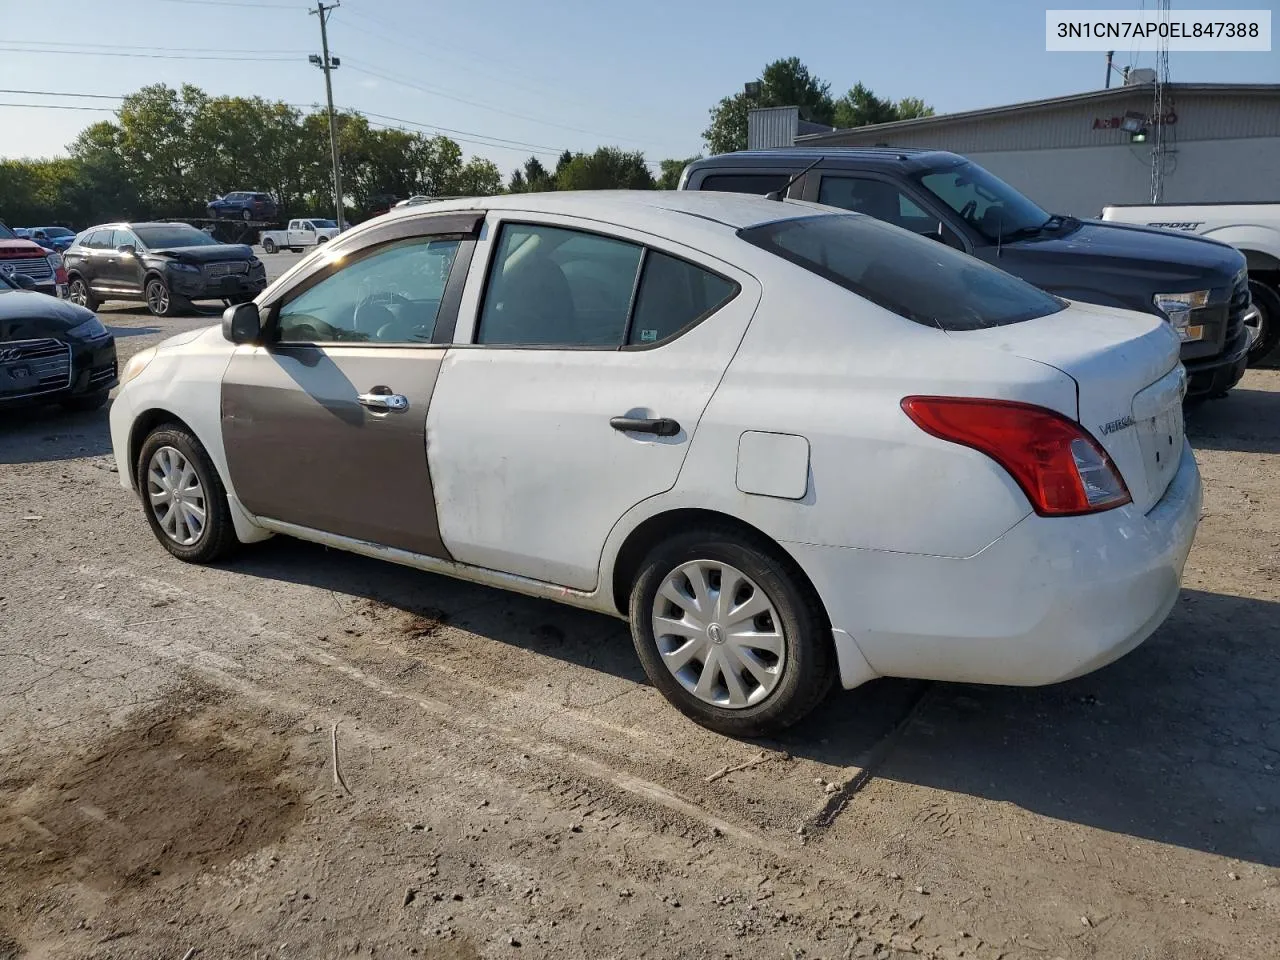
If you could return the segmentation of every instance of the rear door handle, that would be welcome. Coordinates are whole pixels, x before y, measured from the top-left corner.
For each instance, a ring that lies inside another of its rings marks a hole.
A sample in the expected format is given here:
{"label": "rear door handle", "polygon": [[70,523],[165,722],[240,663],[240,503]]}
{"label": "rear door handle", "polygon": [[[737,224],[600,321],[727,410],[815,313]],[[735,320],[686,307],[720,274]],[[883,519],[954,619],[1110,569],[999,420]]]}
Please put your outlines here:
{"label": "rear door handle", "polygon": [[675,436],[681,432],[681,426],[677,421],[667,418],[633,418],[620,416],[611,418],[610,425],[613,429],[624,432],[647,433],[666,437]]}
{"label": "rear door handle", "polygon": [[[401,411],[408,408],[409,402],[405,396],[393,393],[385,388],[376,388],[371,392],[358,395],[357,399],[360,404],[368,408],[379,411]],[[388,392],[379,392],[381,389]]]}

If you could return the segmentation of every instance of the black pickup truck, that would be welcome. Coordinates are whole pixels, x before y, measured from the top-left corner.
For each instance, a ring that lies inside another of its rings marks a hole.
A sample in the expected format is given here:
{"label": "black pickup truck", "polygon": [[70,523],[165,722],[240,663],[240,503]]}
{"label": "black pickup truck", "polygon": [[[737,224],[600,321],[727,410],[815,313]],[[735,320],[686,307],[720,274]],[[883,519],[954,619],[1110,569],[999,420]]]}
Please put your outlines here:
{"label": "black pickup truck", "polygon": [[787,197],[853,210],[933,238],[993,264],[1063,298],[1158,314],[1173,324],[1183,342],[1181,357],[1188,373],[1188,398],[1221,396],[1239,381],[1247,365],[1249,338],[1243,321],[1251,303],[1245,259],[1233,246],[1156,229],[1051,214],[978,165],[954,153],[900,148],[785,148],[727,154],[694,161],[683,172],[679,188],[763,194],[784,190]]}

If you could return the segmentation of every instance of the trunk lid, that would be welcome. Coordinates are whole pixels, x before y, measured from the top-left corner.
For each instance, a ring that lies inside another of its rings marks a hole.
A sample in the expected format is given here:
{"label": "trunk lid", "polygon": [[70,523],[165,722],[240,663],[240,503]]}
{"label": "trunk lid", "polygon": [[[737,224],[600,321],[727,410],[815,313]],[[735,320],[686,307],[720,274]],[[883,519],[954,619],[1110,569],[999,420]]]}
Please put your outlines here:
{"label": "trunk lid", "polygon": [[1167,323],[1154,316],[1091,304],[1073,303],[1062,312],[1024,322],[982,330],[947,333],[955,340],[1009,353],[1058,369],[1076,381],[1077,409],[1071,413],[1108,453],[1127,485],[1135,505],[1145,512],[1158,502],[1174,476],[1182,453],[1184,433],[1182,403],[1187,378],[1179,360],[1180,342]]}

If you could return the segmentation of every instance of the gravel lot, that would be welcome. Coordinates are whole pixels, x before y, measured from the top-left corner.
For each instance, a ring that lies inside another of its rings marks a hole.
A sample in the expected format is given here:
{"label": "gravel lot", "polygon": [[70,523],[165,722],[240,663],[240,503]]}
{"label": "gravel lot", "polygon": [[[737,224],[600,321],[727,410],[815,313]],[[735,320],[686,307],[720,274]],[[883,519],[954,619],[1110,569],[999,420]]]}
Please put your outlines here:
{"label": "gravel lot", "polygon": [[[1280,942],[1280,371],[1251,371],[1237,391],[1194,412],[1189,429],[1207,485],[1205,513],[1176,612],[1147,644],[1100,673],[1048,689],[1010,689],[883,680],[833,698],[782,742],[740,743],[687,723],[645,683],[621,622],[277,538],[213,569],[181,565],[153,541],[136,500],[118,486],[104,411],[82,416],[45,410],[0,416],[0,957],[78,958],[287,957],[676,957],[1277,958]],[[139,309],[105,309],[123,357],[208,319],[157,321]]]}

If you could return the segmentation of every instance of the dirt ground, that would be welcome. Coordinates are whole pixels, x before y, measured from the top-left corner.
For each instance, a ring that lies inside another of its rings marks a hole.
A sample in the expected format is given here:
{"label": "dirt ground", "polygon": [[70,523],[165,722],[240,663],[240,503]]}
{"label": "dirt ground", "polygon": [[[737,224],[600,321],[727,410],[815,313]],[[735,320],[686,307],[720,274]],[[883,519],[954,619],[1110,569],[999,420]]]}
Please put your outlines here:
{"label": "dirt ground", "polygon": [[[312,958],[915,957],[1220,960],[1280,957],[1280,370],[1251,372],[1237,391],[1194,412],[1189,427],[1206,483],[1206,509],[1175,613],[1150,641],[1105,671],[1054,688],[1014,689],[883,680],[835,696],[781,742],[731,742],[688,723],[645,683],[621,622],[277,538],[212,569],[179,564],[153,540],[136,500],[118,486],[104,412],[72,416],[53,411],[0,416],[0,960],[50,958]],[[158,321],[132,309],[109,313],[123,356],[206,320]]]}

